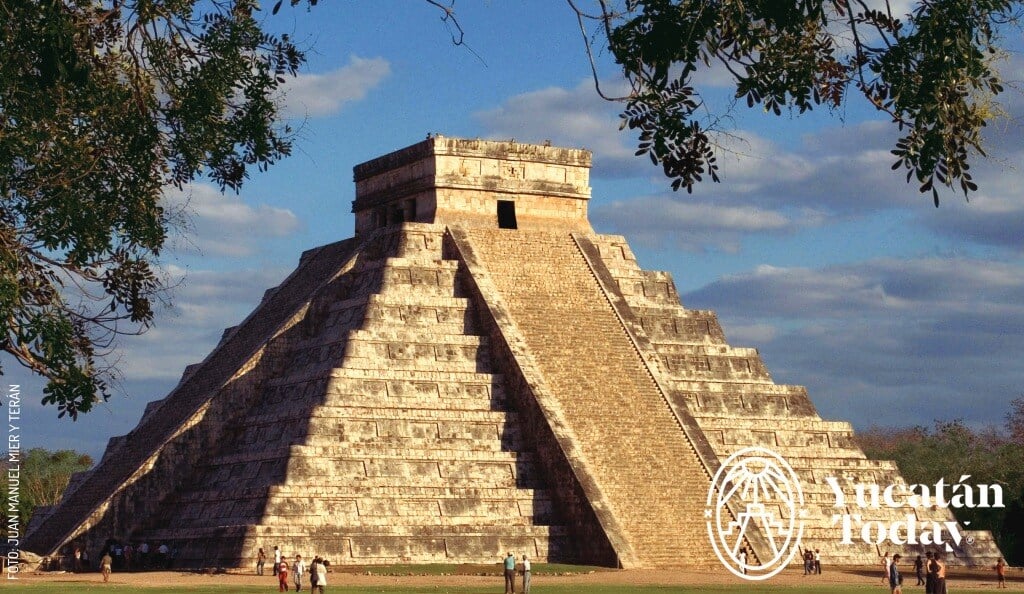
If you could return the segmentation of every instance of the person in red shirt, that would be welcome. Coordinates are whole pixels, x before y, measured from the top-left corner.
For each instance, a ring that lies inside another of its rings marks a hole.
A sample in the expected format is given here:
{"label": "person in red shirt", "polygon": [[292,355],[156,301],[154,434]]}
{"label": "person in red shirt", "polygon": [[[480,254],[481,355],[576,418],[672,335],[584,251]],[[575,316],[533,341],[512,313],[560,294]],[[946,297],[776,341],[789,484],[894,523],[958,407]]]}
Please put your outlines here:
{"label": "person in red shirt", "polygon": [[279,588],[279,592],[288,592],[289,590],[288,578],[289,568],[286,560],[282,559],[278,567]]}

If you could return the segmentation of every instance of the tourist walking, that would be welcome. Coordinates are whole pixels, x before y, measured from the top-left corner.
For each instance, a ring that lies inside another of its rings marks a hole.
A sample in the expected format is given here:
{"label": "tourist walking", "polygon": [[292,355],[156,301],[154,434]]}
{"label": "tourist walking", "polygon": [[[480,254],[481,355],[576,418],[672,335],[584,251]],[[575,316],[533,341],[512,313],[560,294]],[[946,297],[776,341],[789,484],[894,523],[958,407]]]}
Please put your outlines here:
{"label": "tourist walking", "polygon": [[936,577],[938,566],[936,563],[932,552],[926,552],[926,556],[925,567],[926,571],[925,584],[925,594],[936,594]]}
{"label": "tourist walking", "polygon": [[282,559],[281,552],[279,546],[274,546],[274,558],[273,575],[277,576],[279,569]]}
{"label": "tourist walking", "polygon": [[103,581],[108,583],[112,568],[113,560],[108,550],[103,556],[100,562],[101,572],[103,576]]}
{"label": "tourist walking", "polygon": [[935,552],[933,555],[933,559],[937,567],[935,581],[934,594],[947,594],[946,575],[947,566],[943,560],[941,552]]}
{"label": "tourist walking", "polygon": [[148,542],[144,541],[138,546],[139,559],[139,563],[143,569],[148,569],[150,561],[149,558],[150,548]]}
{"label": "tourist walking", "polygon": [[529,594],[530,590],[531,574],[531,562],[525,554],[522,557],[523,582],[522,591],[523,594]]}
{"label": "tourist walking", "polygon": [[279,592],[289,592],[288,575],[289,570],[287,561],[282,560],[277,565],[277,576],[279,579]]}
{"label": "tourist walking", "polygon": [[514,594],[515,558],[512,552],[508,552],[504,562],[505,594]]}
{"label": "tourist walking", "polygon": [[113,559],[112,568],[116,568],[119,570],[123,568],[123,547],[119,542],[115,542],[111,548],[111,553]]}
{"label": "tourist walking", "polygon": [[1001,556],[996,563],[995,567],[997,578],[997,588],[1003,589],[1007,588],[1006,581],[1006,570],[1007,564]]}
{"label": "tourist walking", "polygon": [[257,571],[257,575],[264,576],[264,567],[266,559],[266,554],[263,548],[261,546],[258,551],[257,558],[257,565],[256,567]]}
{"label": "tourist walking", "polygon": [[320,556],[315,556],[308,567],[309,574],[310,590],[311,593],[315,594],[318,584],[318,579],[317,568],[321,561]]}
{"label": "tourist walking", "polygon": [[889,581],[891,560],[888,551],[886,551],[881,562],[883,568],[882,577],[882,583],[886,585]]}
{"label": "tourist walking", "polygon": [[315,574],[316,580],[316,587],[319,593],[320,594],[324,594],[327,583],[327,567],[323,560],[317,557],[317,561],[311,569],[311,580]]}
{"label": "tourist walking", "polygon": [[901,586],[902,584],[902,577],[898,568],[898,563],[901,558],[901,555],[895,553],[889,566],[889,576],[888,578],[889,584],[892,594],[902,594]]}
{"label": "tourist walking", "polygon": [[917,556],[914,562],[914,568],[917,580],[916,586],[925,585],[924,574],[924,562],[921,555],[917,555]]}
{"label": "tourist walking", "polygon": [[295,561],[293,566],[295,589],[296,592],[301,591],[301,585],[303,574],[305,573],[306,567],[302,559],[301,555],[296,555]]}
{"label": "tourist walking", "polygon": [[816,574],[821,575],[822,572],[821,567],[821,557],[819,549],[814,549],[814,569]]}

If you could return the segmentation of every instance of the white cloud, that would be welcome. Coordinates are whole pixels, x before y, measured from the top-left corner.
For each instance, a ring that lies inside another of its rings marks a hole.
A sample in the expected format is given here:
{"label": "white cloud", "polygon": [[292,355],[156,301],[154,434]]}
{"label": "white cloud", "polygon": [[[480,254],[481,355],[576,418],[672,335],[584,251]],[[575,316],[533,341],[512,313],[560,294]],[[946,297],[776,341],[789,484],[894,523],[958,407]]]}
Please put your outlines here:
{"label": "white cloud", "polygon": [[[1024,271],[1018,261],[996,262],[963,258],[933,258],[902,260],[889,258],[821,269],[761,267],[744,274],[728,277],[682,296],[688,307],[716,309],[732,345],[758,347],[776,381],[806,385],[823,416],[848,419],[860,426],[929,424],[934,420],[961,417],[974,424],[999,423],[1010,399],[1019,395],[1019,354],[1024,348]],[[774,330],[746,331],[768,323]],[[760,341],[745,344],[737,339],[758,339],[761,333]]]}
{"label": "white cloud", "polygon": [[172,218],[183,218],[180,233],[171,237],[171,248],[186,251],[193,247],[208,256],[244,257],[256,253],[261,239],[288,236],[302,228],[299,219],[290,210],[263,205],[249,205],[236,195],[222,193],[208,184],[193,183],[180,190],[172,189],[165,193],[163,204],[171,211]]}
{"label": "white cloud", "polygon": [[[957,241],[971,241],[982,244],[1001,247],[1019,253],[1024,253],[1024,204],[1021,200],[1019,191],[1007,187],[984,189],[967,204],[946,204],[941,207],[947,211],[942,213],[918,213],[916,221],[934,232]],[[1015,176],[1018,184],[1024,184],[1024,177],[1019,174]]]}
{"label": "white cloud", "polygon": [[[633,136],[618,130],[621,105],[601,99],[596,93],[592,80],[587,79],[572,89],[553,87],[514,96],[508,99],[500,107],[475,113],[473,117],[480,123],[487,137],[504,139],[513,138],[528,142],[552,141],[554,145],[587,148],[594,153],[594,175],[598,177],[616,177],[650,175],[651,164],[634,156]],[[605,92],[615,93],[619,89],[609,88]]]}
{"label": "white cloud", "polygon": [[390,74],[390,63],[383,58],[364,59],[353,55],[346,66],[324,74],[301,74],[282,85],[285,102],[284,112],[286,116],[294,118],[327,116],[339,112],[346,103],[361,100],[386,77]]}
{"label": "white cloud", "polygon": [[259,302],[265,290],[276,286],[288,272],[282,268],[241,270],[224,272],[208,270],[187,271],[172,265],[167,271],[175,288],[171,295],[173,307],[158,312],[152,328],[142,335],[123,339],[121,369],[127,381],[178,379],[187,365],[201,361],[219,341],[224,329],[239,324]]}
{"label": "white cloud", "polygon": [[659,246],[669,245],[690,251],[718,249],[728,252],[737,252],[744,235],[754,233],[789,233],[806,224],[808,219],[795,220],[779,211],[767,210],[752,206],[733,206],[691,201],[660,196],[650,196],[626,200],[618,200],[603,204],[597,202],[592,208],[592,218],[597,228],[627,235],[630,239],[646,245]]}

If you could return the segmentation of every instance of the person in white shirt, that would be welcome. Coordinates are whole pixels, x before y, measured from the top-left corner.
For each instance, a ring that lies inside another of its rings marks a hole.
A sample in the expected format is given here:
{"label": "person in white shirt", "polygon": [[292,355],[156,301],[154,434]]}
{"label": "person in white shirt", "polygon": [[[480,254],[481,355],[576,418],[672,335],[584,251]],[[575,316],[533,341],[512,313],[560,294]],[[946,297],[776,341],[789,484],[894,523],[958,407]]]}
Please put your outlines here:
{"label": "person in white shirt", "polygon": [[523,594],[529,594],[530,590],[531,574],[531,562],[525,554],[522,557],[523,584],[522,591]]}
{"label": "person in white shirt", "polygon": [[326,566],[321,559],[315,564],[314,569],[310,570],[316,572],[317,578],[316,583],[319,594],[324,594],[326,584],[327,586]]}
{"label": "person in white shirt", "polygon": [[295,561],[293,567],[293,575],[296,588],[296,592],[301,591],[301,583],[303,574],[306,568],[305,564],[302,560],[301,555],[296,555]]}

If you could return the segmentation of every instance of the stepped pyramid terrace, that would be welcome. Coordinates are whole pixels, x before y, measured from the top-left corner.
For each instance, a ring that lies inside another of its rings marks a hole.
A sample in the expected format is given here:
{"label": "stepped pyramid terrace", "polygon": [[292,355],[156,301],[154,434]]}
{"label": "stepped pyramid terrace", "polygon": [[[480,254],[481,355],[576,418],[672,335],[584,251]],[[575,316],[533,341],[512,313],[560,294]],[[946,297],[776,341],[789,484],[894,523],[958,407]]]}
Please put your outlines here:
{"label": "stepped pyramid terrace", "polygon": [[[173,544],[181,567],[252,567],[258,548],[326,557],[334,564],[494,563],[508,550],[538,560],[626,567],[719,566],[708,533],[709,490],[724,460],[747,446],[764,446],[788,460],[803,489],[801,549],[819,549],[828,565],[875,563],[884,550],[916,556],[922,545],[891,546],[845,541],[833,515],[853,512],[886,525],[909,517],[962,531],[945,507],[854,509],[854,485],[902,483],[894,463],[865,459],[847,422],[822,420],[803,387],[775,384],[755,348],[730,346],[714,312],[685,308],[668,273],[641,269],[624,237],[595,233],[587,217],[591,154],[584,150],[437,136],[355,167],[355,237],[306,251],[293,271],[199,363],[185,369],[179,385],[163,399],[150,403],[136,430],[110,440],[104,457],[92,471],[75,476],[61,503],[36,515],[22,548],[44,555],[62,555],[77,545],[97,552],[107,540]],[[951,564],[987,562],[1000,554],[989,533],[971,533],[946,554]],[[755,525],[739,542],[753,560],[771,558],[772,534]],[[849,494],[844,509],[837,509],[831,479]],[[722,504],[724,518],[738,518],[736,506]],[[780,512],[778,501],[768,501],[767,512]]]}

